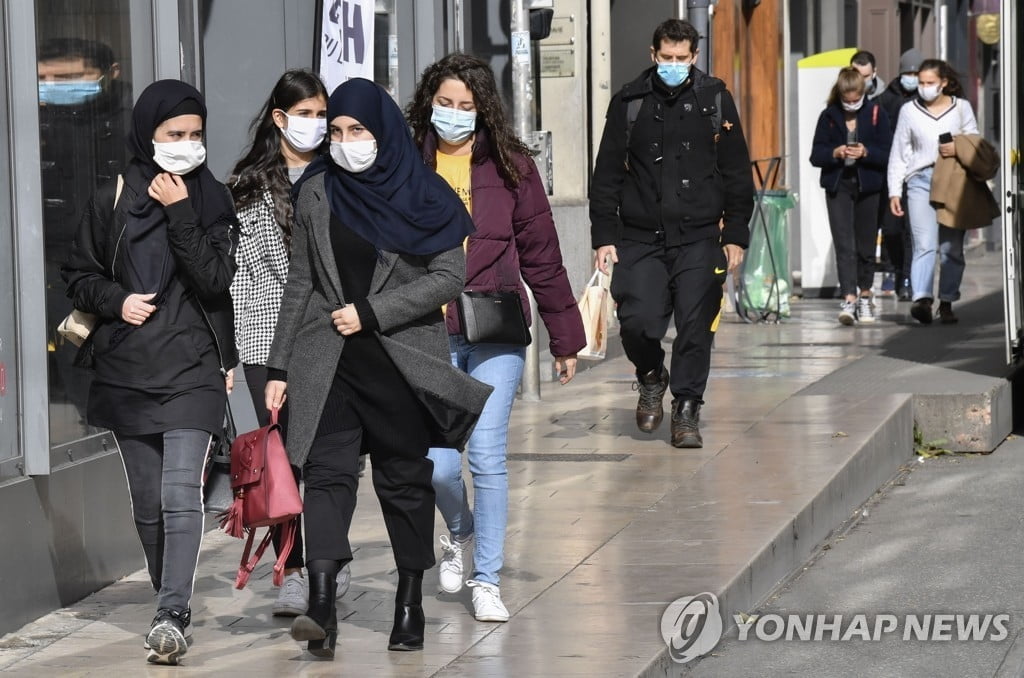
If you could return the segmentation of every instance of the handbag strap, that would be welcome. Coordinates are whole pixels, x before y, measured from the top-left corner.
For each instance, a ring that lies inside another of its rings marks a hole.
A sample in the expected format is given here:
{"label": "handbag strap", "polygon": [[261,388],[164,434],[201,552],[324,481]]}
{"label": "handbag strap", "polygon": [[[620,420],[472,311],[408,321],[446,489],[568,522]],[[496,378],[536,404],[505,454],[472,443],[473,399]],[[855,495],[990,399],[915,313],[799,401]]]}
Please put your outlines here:
{"label": "handbag strap", "polygon": [[250,530],[247,539],[240,562],[235,584],[236,589],[244,588],[256,566],[271,543],[276,530],[281,530],[281,541],[277,560],[273,567],[273,582],[275,586],[282,586],[284,577],[283,571],[286,562],[294,546],[299,518],[296,516],[283,523],[269,527],[265,535],[253,554],[252,549],[256,530]]}
{"label": "handbag strap", "polygon": [[271,424],[277,426],[279,421],[279,408],[274,407],[271,411]]}

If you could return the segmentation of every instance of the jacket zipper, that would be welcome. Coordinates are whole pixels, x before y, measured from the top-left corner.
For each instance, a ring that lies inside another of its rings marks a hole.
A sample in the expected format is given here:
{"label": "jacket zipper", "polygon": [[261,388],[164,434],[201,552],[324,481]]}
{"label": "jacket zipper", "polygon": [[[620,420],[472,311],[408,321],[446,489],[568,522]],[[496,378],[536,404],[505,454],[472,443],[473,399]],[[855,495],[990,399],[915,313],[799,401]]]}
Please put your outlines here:
{"label": "jacket zipper", "polygon": [[221,347],[217,333],[200,299],[196,295],[195,298],[196,302],[199,307],[204,319],[204,321],[209,329],[214,340],[215,346],[218,356],[218,361],[221,374],[226,378],[228,373],[225,367]]}

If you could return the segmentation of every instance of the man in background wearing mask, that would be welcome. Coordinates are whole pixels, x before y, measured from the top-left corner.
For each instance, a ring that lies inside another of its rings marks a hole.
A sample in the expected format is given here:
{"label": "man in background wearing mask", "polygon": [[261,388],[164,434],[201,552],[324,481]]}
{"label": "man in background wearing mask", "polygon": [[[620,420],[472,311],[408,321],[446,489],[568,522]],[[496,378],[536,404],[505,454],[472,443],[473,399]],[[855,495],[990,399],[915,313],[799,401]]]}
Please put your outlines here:
{"label": "man in background wearing mask", "polygon": [[[893,215],[886,201],[880,201],[880,221],[883,238],[883,249],[896,272],[896,291],[900,301],[911,301],[912,291],[909,279],[912,254],[911,232],[907,225],[906,208],[906,198],[905,193],[902,199],[904,216],[900,217]],[[895,129],[900,111],[903,105],[917,95],[918,81],[917,72],[923,57],[916,48],[911,48],[901,55],[899,65],[899,75],[892,80],[878,99],[879,104],[888,115],[892,129]]]}
{"label": "man in background wearing mask", "polygon": [[[620,334],[626,354],[635,367],[639,393],[635,422],[641,431],[653,432],[663,420],[663,396],[672,387],[671,440],[674,447],[700,448],[699,414],[710,369],[710,351],[727,274],[740,264],[749,239],[748,225],[753,209],[753,186],[749,155],[734,101],[723,82],[694,68],[700,36],[688,21],[668,19],[655,29],[650,52],[654,65],[624,87],[611,99],[593,176],[590,204],[592,242],[598,267],[607,272],[609,262],[617,263],[610,288],[618,307]],[[661,342],[674,314],[676,331],[669,371],[665,367]]]}
{"label": "man in background wearing mask", "polygon": [[[129,125],[132,103],[130,90],[120,78],[120,69],[109,46],[92,40],[66,37],[49,39],[40,43],[37,61],[39,104],[41,172],[43,190],[47,319],[51,345],[51,393],[61,392],[84,415],[88,389],[86,371],[70,368],[77,349],[56,336],[56,326],[71,310],[71,303],[64,294],[65,286],[59,275],[59,266],[66,260],[84,207],[98,185],[117,176],[126,165],[125,135]],[[52,395],[50,400],[58,400],[61,396]]]}
{"label": "man in background wearing mask", "polygon": [[884,90],[882,86],[882,82],[877,74],[876,67],[876,59],[872,52],[862,50],[855,53],[851,58],[850,65],[856,68],[865,81],[865,95],[869,101],[881,95]]}

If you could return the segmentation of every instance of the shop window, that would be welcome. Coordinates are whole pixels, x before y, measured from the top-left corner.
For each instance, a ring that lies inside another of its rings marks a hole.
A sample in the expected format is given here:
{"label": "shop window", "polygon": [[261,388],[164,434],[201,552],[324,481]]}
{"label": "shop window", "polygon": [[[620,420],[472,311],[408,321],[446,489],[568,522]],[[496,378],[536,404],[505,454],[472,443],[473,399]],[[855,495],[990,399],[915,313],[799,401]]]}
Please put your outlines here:
{"label": "shop window", "polygon": [[125,137],[130,125],[132,98],[132,75],[129,0],[35,0],[43,216],[46,324],[47,328],[50,446],[65,445],[98,432],[85,423],[91,373],[73,365],[77,347],[58,336],[54,328],[72,310],[58,269],[70,251],[81,215],[94,190],[102,183],[112,181],[123,171],[127,160]]}

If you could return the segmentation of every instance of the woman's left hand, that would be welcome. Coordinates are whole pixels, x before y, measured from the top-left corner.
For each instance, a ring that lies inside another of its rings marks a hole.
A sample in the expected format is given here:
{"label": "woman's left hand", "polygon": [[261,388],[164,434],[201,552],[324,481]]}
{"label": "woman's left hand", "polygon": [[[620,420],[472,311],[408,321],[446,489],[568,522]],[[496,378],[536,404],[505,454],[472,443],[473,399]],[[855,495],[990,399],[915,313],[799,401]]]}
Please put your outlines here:
{"label": "woman's left hand", "polygon": [[347,305],[332,312],[331,316],[337,331],[344,336],[348,336],[357,333],[362,330],[361,322],[356,308],[352,305]]}
{"label": "woman's left hand", "polygon": [[956,157],[955,142],[950,142],[946,143],[939,144],[939,153],[942,158]]}
{"label": "woman's left hand", "polygon": [[232,369],[227,371],[225,378],[226,391],[229,395],[233,391],[234,383],[234,370]]}
{"label": "woman's left hand", "polygon": [[554,364],[559,376],[559,382],[563,385],[571,381],[575,374],[577,363],[577,355],[573,354],[569,356],[559,356],[554,358]]}
{"label": "woman's left hand", "polygon": [[172,204],[188,198],[188,193],[186,185],[179,175],[164,172],[156,175],[148,188],[148,193],[150,197],[159,202],[165,207]]}

